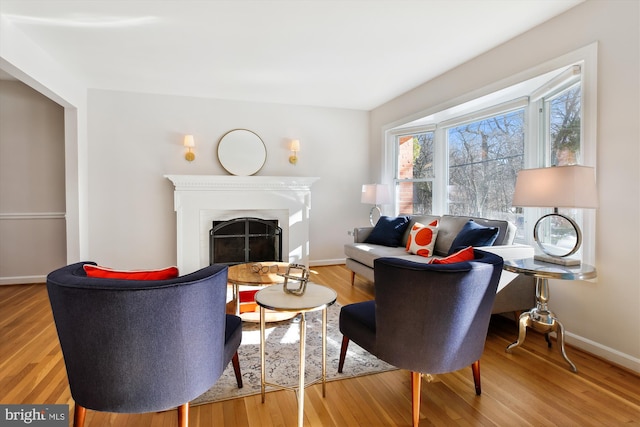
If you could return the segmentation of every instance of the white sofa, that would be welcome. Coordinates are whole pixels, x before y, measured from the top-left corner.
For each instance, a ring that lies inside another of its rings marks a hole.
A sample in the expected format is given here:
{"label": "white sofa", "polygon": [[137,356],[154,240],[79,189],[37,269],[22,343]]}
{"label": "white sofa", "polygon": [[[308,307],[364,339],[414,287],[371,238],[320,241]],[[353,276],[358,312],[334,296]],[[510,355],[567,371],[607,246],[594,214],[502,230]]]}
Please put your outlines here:
{"label": "white sofa", "polygon": [[[479,249],[494,253],[506,260],[533,257],[535,251],[531,246],[513,243],[515,237],[516,227],[508,221],[450,215],[438,216],[427,215],[423,216],[411,216],[409,224],[404,233],[401,246],[395,247],[384,246],[365,242],[374,227],[362,227],[354,229],[354,242],[345,245],[346,265],[352,272],[352,285],[356,275],[360,276],[374,283],[374,259],[382,257],[395,257],[423,263],[429,262],[431,258],[412,254],[406,251],[405,247],[412,226],[417,222],[427,225],[438,219],[438,230],[434,250],[434,257],[439,258],[447,256],[454,240],[460,231],[470,219],[480,225],[488,227],[495,227],[499,229],[498,236],[492,246],[476,247]],[[535,283],[534,278],[509,272],[503,271],[492,313],[515,312],[528,310],[535,305]]]}

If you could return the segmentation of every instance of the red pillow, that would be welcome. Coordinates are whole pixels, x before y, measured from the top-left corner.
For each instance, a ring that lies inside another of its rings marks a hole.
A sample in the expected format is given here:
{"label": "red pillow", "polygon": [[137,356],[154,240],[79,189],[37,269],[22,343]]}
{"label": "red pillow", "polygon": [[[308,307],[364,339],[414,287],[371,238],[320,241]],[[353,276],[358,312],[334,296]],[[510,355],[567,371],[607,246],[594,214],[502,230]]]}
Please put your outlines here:
{"label": "red pillow", "polygon": [[472,246],[469,246],[444,258],[438,259],[435,258],[430,261],[431,264],[449,264],[461,262],[470,261],[474,259],[474,251]]}
{"label": "red pillow", "polygon": [[86,273],[87,277],[132,280],[163,280],[176,278],[179,274],[177,267],[168,267],[163,269],[153,270],[127,270],[121,271],[99,266],[89,264],[85,264],[83,267]]}

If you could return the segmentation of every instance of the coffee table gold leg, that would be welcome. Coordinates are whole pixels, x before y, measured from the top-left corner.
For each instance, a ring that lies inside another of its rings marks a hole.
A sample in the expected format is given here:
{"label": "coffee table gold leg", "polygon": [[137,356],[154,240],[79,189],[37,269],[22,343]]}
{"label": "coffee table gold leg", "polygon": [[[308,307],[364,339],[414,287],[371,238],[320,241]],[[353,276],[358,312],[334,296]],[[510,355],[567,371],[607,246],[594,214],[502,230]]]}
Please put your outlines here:
{"label": "coffee table gold leg", "polygon": [[265,308],[260,307],[260,346],[261,368],[261,395],[262,403],[266,402],[265,401],[265,380],[266,382],[265,373],[265,349],[266,345],[265,340]]}
{"label": "coffee table gold leg", "polygon": [[305,372],[305,350],[306,328],[306,317],[304,311],[299,315],[301,316],[300,325],[300,370],[299,374],[298,419],[298,426],[303,427],[304,423],[304,400],[305,382],[304,378]]}
{"label": "coffee table gold leg", "polygon": [[322,310],[322,393],[323,397],[326,397],[326,352],[327,348],[326,344],[327,334],[327,308]]}
{"label": "coffee table gold leg", "polygon": [[240,315],[240,310],[239,291],[239,287],[238,283],[233,282],[233,297],[235,304],[235,315],[238,316]]}

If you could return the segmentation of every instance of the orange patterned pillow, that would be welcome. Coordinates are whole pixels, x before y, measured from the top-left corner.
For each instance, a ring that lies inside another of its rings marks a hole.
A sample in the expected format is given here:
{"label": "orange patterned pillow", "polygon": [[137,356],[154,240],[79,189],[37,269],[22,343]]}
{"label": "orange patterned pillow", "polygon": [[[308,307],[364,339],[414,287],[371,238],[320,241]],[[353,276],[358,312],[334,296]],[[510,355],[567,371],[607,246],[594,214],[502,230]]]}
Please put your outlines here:
{"label": "orange patterned pillow", "polygon": [[438,232],[438,221],[435,220],[427,226],[420,223],[415,223],[411,228],[406,247],[407,252],[425,257],[429,257],[433,255],[433,250]]}
{"label": "orange patterned pillow", "polygon": [[178,277],[178,271],[177,267],[168,267],[163,269],[153,270],[116,270],[104,267],[86,264],[83,267],[88,277],[116,279],[137,280],[161,280],[172,279]]}
{"label": "orange patterned pillow", "polygon": [[449,264],[461,262],[470,261],[474,259],[474,251],[472,246],[469,246],[444,258],[439,259],[435,258],[430,261],[430,264]]}

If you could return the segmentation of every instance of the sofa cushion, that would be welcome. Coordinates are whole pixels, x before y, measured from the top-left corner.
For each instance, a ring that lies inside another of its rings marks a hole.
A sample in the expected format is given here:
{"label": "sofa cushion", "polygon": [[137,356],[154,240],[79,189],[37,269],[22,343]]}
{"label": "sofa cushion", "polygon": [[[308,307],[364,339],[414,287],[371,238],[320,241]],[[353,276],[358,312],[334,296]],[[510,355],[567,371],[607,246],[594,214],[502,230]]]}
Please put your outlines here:
{"label": "sofa cushion", "polygon": [[515,237],[516,227],[508,221],[502,220],[493,220],[482,218],[464,216],[444,215],[440,218],[439,226],[439,230],[434,251],[434,255],[444,256],[448,255],[452,245],[453,241],[468,221],[472,219],[478,224],[487,227],[494,227],[498,228],[498,235],[493,245],[511,245]]}
{"label": "sofa cushion", "polygon": [[439,223],[439,231],[434,250],[434,254],[440,256],[447,256],[452,243],[454,239],[469,219],[469,217],[450,216],[442,216]]}
{"label": "sofa cushion", "polygon": [[406,246],[407,252],[425,257],[433,256],[433,248],[434,248],[438,232],[438,221],[436,220],[428,225],[424,225],[421,223],[416,222],[411,228],[409,237]]}
{"label": "sofa cushion", "polygon": [[474,259],[474,250],[472,246],[468,246],[444,258],[435,258],[431,259],[430,264],[449,264],[461,262],[470,261]]}
{"label": "sofa cushion", "polygon": [[496,240],[499,230],[497,227],[486,227],[478,224],[471,219],[463,226],[463,227],[452,243],[448,253],[449,255],[469,246],[481,247],[484,246],[491,246]]}
{"label": "sofa cushion", "polygon": [[402,239],[405,231],[409,224],[409,217],[405,216],[393,217],[381,216],[371,233],[364,242],[367,243],[376,244],[391,247],[395,247],[402,246]]}
{"label": "sofa cushion", "polygon": [[404,247],[390,247],[372,244],[361,243],[344,244],[344,250],[346,257],[354,259],[370,268],[373,268],[375,259],[382,257],[399,257],[404,256],[417,257],[414,255],[408,255]]}
{"label": "sofa cushion", "polygon": [[105,267],[89,264],[84,264],[83,267],[87,277],[115,279],[132,280],[147,280],[151,281],[172,279],[178,277],[179,273],[177,267],[174,266],[156,270],[117,270]]}
{"label": "sofa cushion", "polygon": [[434,222],[434,221],[438,221],[438,226],[441,217],[434,215],[411,215],[410,218],[409,225],[406,230],[403,236],[402,243],[402,247],[406,247],[410,233],[412,227],[417,223],[426,224],[430,224]]}

